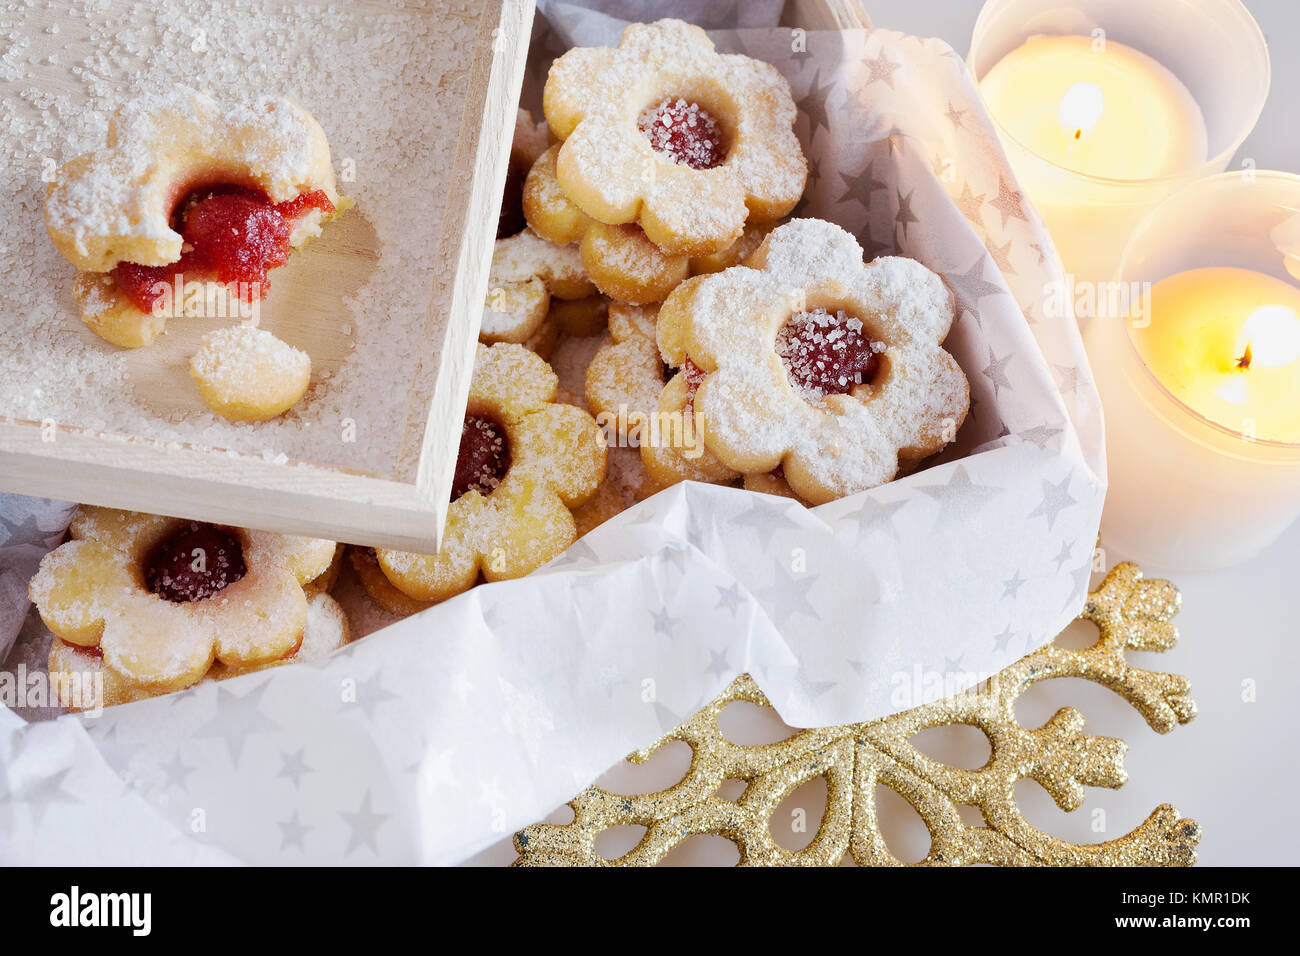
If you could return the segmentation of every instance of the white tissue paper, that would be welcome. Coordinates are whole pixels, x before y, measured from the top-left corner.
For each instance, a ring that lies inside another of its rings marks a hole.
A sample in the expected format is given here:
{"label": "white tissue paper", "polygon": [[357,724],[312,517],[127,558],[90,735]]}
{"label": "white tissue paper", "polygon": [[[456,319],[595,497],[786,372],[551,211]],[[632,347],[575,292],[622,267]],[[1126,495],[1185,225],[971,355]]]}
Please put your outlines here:
{"label": "white tissue paper", "polygon": [[[775,23],[775,5],[746,5],[746,28],[713,33],[719,48],[770,60],[788,77],[801,112],[797,129],[812,164],[806,197],[796,214],[830,219],[857,235],[869,258],[897,250],[941,273],[956,294],[961,312],[947,343],[971,381],[972,411],[955,444],[931,467],[880,488],[810,510],[786,499],[696,483],[672,487],[598,527],[551,565],[521,580],[483,586],[355,642],[320,667],[290,666],[82,717],[27,722],[0,708],[0,858],[9,863],[240,862],[451,863],[465,858],[553,810],[633,749],[649,744],[705,704],[742,671],[752,674],[785,720],[795,726],[829,725],[878,717],[968,687],[1049,640],[1078,613],[1088,585],[1105,483],[1100,407],[1073,319],[1042,308],[1064,277],[1048,235],[1013,179],[963,61],[945,43],[886,31],[808,32],[753,26],[756,9]],[[8,498],[0,510],[0,651],[22,623],[21,589],[67,508]],[[544,4],[535,32],[528,95],[536,100],[547,61],[571,43],[617,43],[621,20],[568,5]]]}

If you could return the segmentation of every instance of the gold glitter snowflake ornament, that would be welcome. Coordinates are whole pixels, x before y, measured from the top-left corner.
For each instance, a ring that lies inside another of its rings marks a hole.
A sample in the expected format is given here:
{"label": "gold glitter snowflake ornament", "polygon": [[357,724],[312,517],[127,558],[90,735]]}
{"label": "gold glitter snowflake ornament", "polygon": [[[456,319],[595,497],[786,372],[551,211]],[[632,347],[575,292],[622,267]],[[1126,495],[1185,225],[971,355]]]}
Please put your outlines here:
{"label": "gold glitter snowflake ornament", "polygon": [[[571,824],[533,824],[515,835],[516,865],[654,865],[687,839],[702,834],[720,835],[738,846],[741,865],[835,865],[848,854],[860,865],[898,865],[881,835],[874,795],[877,784],[896,791],[916,810],[930,832],[931,848],[922,865],[1191,865],[1201,828],[1168,804],[1156,808],[1141,826],[1113,841],[1091,845],[1069,843],[1036,829],[1020,812],[1013,788],[1022,777],[1038,781],[1064,811],[1080,807],[1086,785],[1116,788],[1125,783],[1125,741],[1083,733],[1084,716],[1073,707],[1062,708],[1040,728],[1028,731],[1015,719],[1015,702],[1033,683],[1070,676],[1100,683],[1126,699],[1158,733],[1165,733],[1195,717],[1195,705],[1184,677],[1135,668],[1126,661],[1126,651],[1165,651],[1178,641],[1171,620],[1181,600],[1170,582],[1145,578],[1133,563],[1114,567],[1079,617],[1097,625],[1097,643],[1079,651],[1048,644],[1002,671],[981,688],[875,721],[799,731],[777,743],[741,746],[725,739],[718,726],[718,714],[734,700],[771,706],[751,678],[744,674],[701,712],[629,760],[640,764],[669,741],[684,741],[694,752],[686,777],[665,791],[624,796],[592,786],[573,799]],[[827,783],[827,805],[814,840],[801,850],[786,850],[773,840],[768,821],[787,796],[819,776]],[[979,769],[955,768],[922,754],[910,740],[927,727],[972,724],[987,736],[992,754]],[[635,847],[615,860],[602,859],[595,850],[598,835],[621,825],[643,825],[647,831]],[[967,825],[958,811],[962,803],[980,809],[984,825]],[[717,795],[728,778],[747,784],[734,801]]]}

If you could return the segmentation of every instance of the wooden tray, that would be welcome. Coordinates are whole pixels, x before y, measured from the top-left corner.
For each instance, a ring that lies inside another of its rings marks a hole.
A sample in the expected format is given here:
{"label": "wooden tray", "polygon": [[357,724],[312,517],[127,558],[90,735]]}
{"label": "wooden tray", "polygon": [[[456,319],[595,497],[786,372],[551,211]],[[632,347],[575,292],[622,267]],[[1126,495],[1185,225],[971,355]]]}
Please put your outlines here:
{"label": "wooden tray", "polygon": [[[341,455],[340,434],[348,420],[315,423],[320,442],[284,454],[273,437],[262,446],[208,439],[169,427],[159,436],[150,425],[205,412],[186,370],[189,356],[215,321],[173,320],[158,343],[127,353],[101,342],[78,321],[66,288],[57,333],[32,348],[31,369],[19,369],[32,390],[68,387],[41,377],[68,347],[120,362],[134,402],[146,415],[138,428],[96,427],[74,416],[15,413],[0,402],[0,490],[425,552],[436,550],[445,517],[510,141],[533,15],[532,0],[490,0],[477,4],[435,0],[399,8],[422,33],[419,62],[394,55],[394,70],[415,70],[431,90],[429,110],[455,131],[440,164],[428,167],[419,190],[437,199],[440,227],[419,238],[429,260],[408,278],[428,291],[424,309],[364,318],[418,329],[419,349],[388,359],[396,411],[381,425],[386,451]],[[302,405],[310,410],[314,392],[366,362],[339,299],[364,286],[397,250],[383,246],[363,195],[355,208],[328,225],[323,236],[274,273],[260,324],[313,356],[313,388]],[[4,109],[36,129],[50,126],[44,101],[27,94],[31,87],[75,101],[90,74],[103,70],[104,24],[118,16],[123,29],[141,30],[137,4],[113,0],[89,16],[72,16],[70,0],[25,13],[29,76],[0,81]],[[367,44],[361,28],[344,24],[316,37],[289,39],[281,71],[266,77],[267,88],[302,102],[321,119],[334,149],[336,170],[348,164],[346,121],[327,122],[320,105],[298,95],[296,72],[303,61],[330,70]],[[61,160],[103,141],[31,150],[12,129],[0,135],[0,155],[26,197],[16,211],[45,254],[61,263],[60,282],[70,287],[73,273],[45,241],[39,210],[51,151]],[[178,9],[168,31],[197,53],[244,40],[239,10],[217,6],[199,22],[184,20],[185,3],[151,6]],[[782,20],[810,29],[870,27],[858,0],[789,0]],[[354,22],[398,15],[386,0],[363,0],[336,10],[330,0],[307,0],[306,7]],[[147,62],[149,49],[110,50],[114,60]],[[363,91],[348,108],[364,111],[383,107]],[[342,192],[356,196],[342,170]],[[185,80],[184,71],[173,70],[168,80]],[[390,82],[408,82],[399,71]]]}
{"label": "wooden tray", "polygon": [[[407,276],[427,306],[422,314],[367,314],[366,320],[416,327],[420,354],[390,357],[395,414],[369,431],[388,450],[368,461],[356,448],[344,448],[347,420],[315,422],[317,446],[296,435],[296,454],[241,445],[189,439],[176,421],[204,409],[185,369],[201,335],[223,322],[175,319],[158,343],[127,353],[101,342],[76,319],[69,292],[60,291],[66,331],[30,345],[30,389],[42,389],[58,369],[58,349],[121,365],[131,400],[145,418],[151,409],[166,434],[91,426],[71,415],[51,418],[0,407],[0,490],[325,537],[357,543],[426,551],[436,549],[447,507],[532,16],[532,0],[486,0],[480,3],[406,4],[401,40],[427,52],[427,69],[403,47],[392,58],[420,76],[393,76],[394,84],[419,83],[447,141],[438,145],[443,161],[420,171],[437,227],[419,239],[427,262]],[[352,320],[340,304],[372,279],[382,258],[402,251],[383,246],[363,198],[273,276],[271,294],[263,305],[261,325],[313,356],[313,392],[349,372],[349,364],[374,359],[357,350]],[[26,12],[20,28],[31,41],[28,76],[0,82],[0,98],[19,121],[40,122],[45,96],[79,98],[113,16],[136,28],[139,5],[122,0],[78,18],[64,2]],[[296,95],[296,69],[338,70],[351,45],[383,61],[373,30],[400,13],[383,0],[369,0],[339,9],[322,2],[315,10],[323,24],[340,25],[297,35],[286,57],[284,94],[314,111],[330,137],[337,171],[350,161],[317,105]],[[197,56],[215,51],[236,61],[238,11],[217,6],[210,21],[185,21],[186,6],[177,4],[174,23]],[[9,176],[23,177],[25,227],[44,240],[39,204],[41,168],[49,159],[0,140]],[[419,150],[419,128],[394,131],[406,151]],[[363,94],[336,114],[376,108]],[[340,189],[355,196],[343,168]],[[149,53],[125,45],[122,56]],[[67,287],[74,270],[64,262]],[[36,324],[45,316],[19,316]]]}

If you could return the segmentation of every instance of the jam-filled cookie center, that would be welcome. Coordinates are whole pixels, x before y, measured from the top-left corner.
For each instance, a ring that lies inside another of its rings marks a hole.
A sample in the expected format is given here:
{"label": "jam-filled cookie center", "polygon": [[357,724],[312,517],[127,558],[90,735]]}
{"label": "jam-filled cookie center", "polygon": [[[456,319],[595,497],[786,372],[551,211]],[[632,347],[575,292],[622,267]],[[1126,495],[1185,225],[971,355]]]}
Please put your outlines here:
{"label": "jam-filled cookie center", "polygon": [[190,523],[157,545],[145,561],[146,586],[150,592],[172,603],[192,603],[209,598],[243,578],[246,572],[242,546],[236,537],[212,525],[196,523]]}
{"label": "jam-filled cookie center", "polygon": [[179,276],[183,280],[211,280],[232,286],[238,297],[247,303],[265,298],[269,288],[268,271],[288,262],[291,236],[297,221],[313,209],[329,214],[336,209],[326,193],[319,190],[307,192],[285,202],[273,203],[262,193],[234,185],[207,187],[187,194],[172,213],[172,228],[181,234],[185,244],[179,261],[158,267],[122,262],[111,273],[118,288],[140,309],[150,312],[167,287]]}
{"label": "jam-filled cookie center", "polygon": [[489,417],[467,414],[464,419],[451,496],[453,502],[471,490],[486,496],[498,487],[509,470],[511,462],[510,443],[504,427]]}
{"label": "jam-filled cookie center", "polygon": [[638,117],[638,128],[647,138],[655,151],[668,157],[676,164],[699,170],[714,168],[725,160],[724,131],[718,120],[700,104],[680,98],[666,98],[659,103],[645,108]]}
{"label": "jam-filled cookie center", "polygon": [[881,346],[870,339],[861,319],[842,310],[831,312],[823,307],[794,314],[777,333],[775,347],[792,385],[812,397],[819,398],[832,394],[846,394],[858,385],[871,382],[879,369]]}

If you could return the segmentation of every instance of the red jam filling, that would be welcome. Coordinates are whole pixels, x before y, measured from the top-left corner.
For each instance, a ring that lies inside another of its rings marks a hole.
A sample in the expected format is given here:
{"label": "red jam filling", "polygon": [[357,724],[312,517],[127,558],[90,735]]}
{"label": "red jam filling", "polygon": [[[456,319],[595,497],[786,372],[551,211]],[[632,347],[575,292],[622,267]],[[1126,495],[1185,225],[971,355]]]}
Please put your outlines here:
{"label": "red jam filling", "polygon": [[684,373],[686,387],[688,392],[687,401],[684,407],[690,410],[693,406],[694,397],[707,374],[688,357],[686,357],[682,366],[674,367],[663,363],[663,376],[666,381],[671,379],[679,372]]}
{"label": "red jam filling", "polygon": [[656,106],[648,107],[638,117],[638,128],[647,138],[655,151],[669,156],[675,163],[695,169],[709,169],[720,165],[725,158],[722,131],[717,120],[697,103],[678,98],[664,100]]}
{"label": "red jam filling", "polygon": [[876,345],[869,339],[861,320],[840,310],[832,314],[822,307],[793,316],[777,333],[775,347],[792,384],[801,390],[820,397],[830,394],[846,394],[858,385],[870,382],[879,369],[880,353]]}
{"label": "red jam filling", "polygon": [[225,284],[233,283],[238,296],[246,303],[265,298],[269,287],[267,272],[288,262],[291,235],[295,221],[313,209],[331,214],[336,208],[324,191],[306,192],[282,203],[272,204],[263,194],[236,186],[218,186],[193,192],[175,208],[172,226],[184,237],[184,252],[177,262],[158,267],[121,262],[111,273],[117,285],[138,308],[148,313],[177,276],[195,279],[209,279]]}
{"label": "red jam filling", "polygon": [[149,556],[145,564],[146,586],[150,592],[172,603],[190,603],[207,599],[244,577],[246,570],[241,544],[233,535],[211,525],[193,522],[160,543]]}
{"label": "red jam filling", "polygon": [[684,375],[688,391],[688,400],[687,407],[693,407],[694,398],[705,377],[705,372],[687,356],[681,369]]}
{"label": "red jam filling", "polygon": [[451,496],[452,502],[472,490],[484,495],[490,494],[501,482],[510,468],[511,456],[509,441],[503,427],[490,418],[467,414],[464,419]]}

